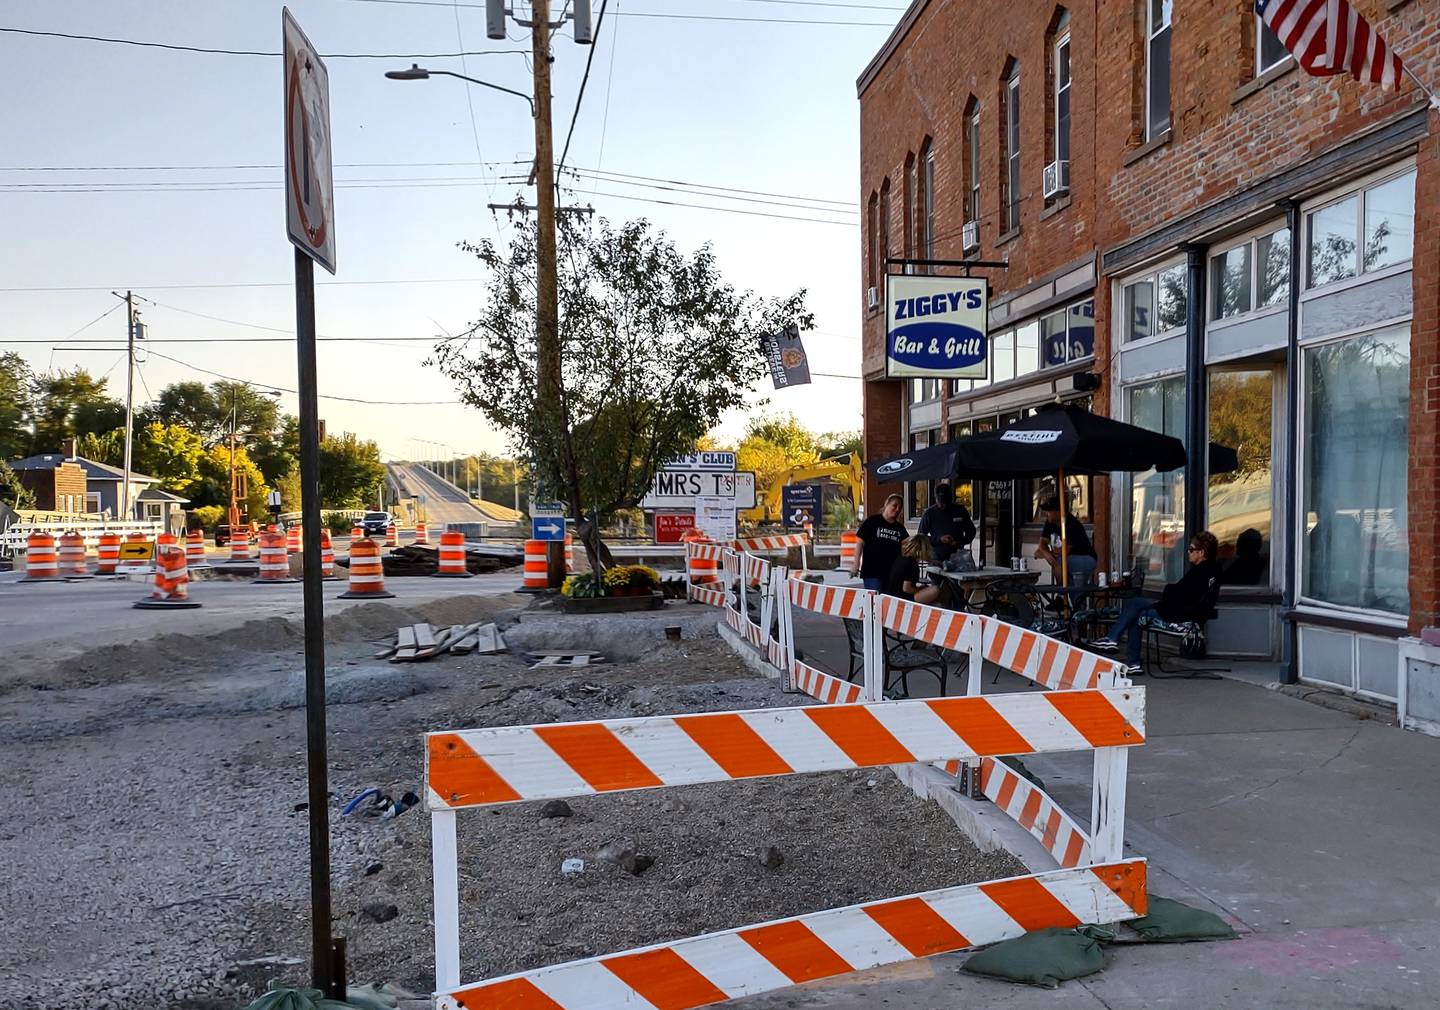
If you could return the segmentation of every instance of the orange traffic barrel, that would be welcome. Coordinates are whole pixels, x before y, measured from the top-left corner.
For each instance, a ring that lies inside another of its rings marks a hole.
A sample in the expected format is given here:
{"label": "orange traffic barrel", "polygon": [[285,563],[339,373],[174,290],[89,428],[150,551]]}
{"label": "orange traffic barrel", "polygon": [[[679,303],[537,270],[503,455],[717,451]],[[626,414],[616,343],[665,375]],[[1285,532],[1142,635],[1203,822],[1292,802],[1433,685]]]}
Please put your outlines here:
{"label": "orange traffic barrel", "polygon": [[287,584],[299,581],[291,577],[285,534],[266,532],[259,536],[259,565],[258,578],[252,581],[257,583],[274,584]]}
{"label": "orange traffic barrel", "polygon": [[206,552],[203,532],[197,529],[187,530],[185,547],[187,570],[210,567]]}
{"label": "orange traffic barrel", "polygon": [[339,595],[340,599],[370,599],[393,598],[394,594],[386,591],[380,546],[367,537],[351,544],[349,563],[349,584],[346,592]]}
{"label": "orange traffic barrel", "polygon": [[334,572],[334,552],[329,530],[322,528],[320,534],[321,576],[323,581],[332,581],[336,579]]}
{"label": "orange traffic barrel", "polygon": [[524,543],[523,581],[522,588],[517,591],[530,593],[546,591],[549,587],[547,548],[547,541],[530,539]]}
{"label": "orange traffic barrel", "polygon": [[202,606],[199,602],[190,600],[188,596],[188,571],[186,551],[175,544],[159,544],[156,549],[154,585],[150,596],[135,603],[133,607],[139,609],[193,609]]}
{"label": "orange traffic barrel", "polygon": [[353,526],[350,535],[352,543],[365,537],[365,532],[362,525],[356,524],[358,525]]}
{"label": "orange traffic barrel", "polygon": [[567,574],[573,574],[575,570],[574,563],[574,559],[573,538],[571,533],[567,531],[565,536],[564,545],[564,554],[565,570]]}
{"label": "orange traffic barrel", "polygon": [[238,563],[248,564],[250,560],[250,536],[248,527],[242,526],[232,526],[230,534],[231,538],[230,543],[231,551],[229,563],[234,564]]}
{"label": "orange traffic barrel", "polygon": [[840,557],[839,568],[845,572],[850,572],[855,569],[859,548],[859,539],[857,531],[846,531],[841,534],[840,541]]}
{"label": "orange traffic barrel", "polygon": [[396,525],[393,521],[387,525],[385,537],[385,547],[394,547],[398,546],[398,533]]}
{"label": "orange traffic barrel", "polygon": [[59,539],[58,555],[60,572],[64,579],[83,579],[93,577],[88,573],[86,544],[82,535],[72,532],[65,532]]}
{"label": "orange traffic barrel", "polygon": [[453,531],[446,529],[440,536],[438,576],[454,578],[459,577],[467,578],[472,577],[467,568],[466,562],[465,539],[464,535],[458,531]]}
{"label": "orange traffic barrel", "polygon": [[56,581],[60,579],[58,558],[54,536],[41,532],[34,532],[27,537],[25,575],[20,582]]}
{"label": "orange traffic barrel", "polygon": [[302,549],[301,529],[298,523],[287,527],[285,533],[285,541],[287,553],[292,554],[300,553]]}
{"label": "orange traffic barrel", "polygon": [[423,521],[417,521],[415,528],[415,536],[414,543],[417,545],[429,545],[427,523]]}
{"label": "orange traffic barrel", "polygon": [[111,533],[103,533],[99,536],[97,548],[97,565],[96,572],[100,575],[115,575],[118,566],[121,538],[119,534]]}

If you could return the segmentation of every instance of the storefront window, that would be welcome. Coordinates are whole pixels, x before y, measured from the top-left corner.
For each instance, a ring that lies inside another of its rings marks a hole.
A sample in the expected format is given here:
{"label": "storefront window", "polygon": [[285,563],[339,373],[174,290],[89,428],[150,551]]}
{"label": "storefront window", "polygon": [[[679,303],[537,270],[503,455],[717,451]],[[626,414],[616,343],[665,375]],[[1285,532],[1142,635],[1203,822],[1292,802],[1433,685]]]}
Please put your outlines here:
{"label": "storefront window", "polygon": [[1187,306],[1186,267],[1181,264],[1161,271],[1158,277],[1156,309],[1158,332],[1164,332],[1185,327],[1186,322]]}
{"label": "storefront window", "polygon": [[1154,310],[1154,282],[1149,279],[1127,285],[1124,289],[1125,315],[1128,325],[1127,340],[1137,340],[1152,336],[1159,332],[1155,327]]}
{"label": "storefront window", "polygon": [[1094,332],[1095,304],[1092,298],[1070,307],[1068,315],[1069,333],[1068,332],[1069,360],[1074,361],[1094,355]]}
{"label": "storefront window", "polygon": [[1007,331],[992,338],[991,355],[992,364],[991,371],[992,382],[997,384],[1015,378],[1015,362],[1014,358],[1015,336],[1014,331]]}
{"label": "storefront window", "polygon": [[1251,246],[1248,242],[1213,257],[1211,261],[1212,318],[1221,319],[1251,311]]}
{"label": "storefront window", "polygon": [[1301,593],[1309,600],[1404,615],[1409,611],[1407,520],[1409,369],[1409,333],[1402,329],[1307,349],[1304,353],[1304,426],[1302,430],[1303,494],[1301,541]]}
{"label": "storefront window", "polygon": [[[1183,468],[1167,472],[1148,471],[1125,476],[1130,504],[1131,554],[1126,560],[1127,567],[1143,567],[1147,573],[1147,583],[1160,584],[1178,579],[1184,568],[1184,472]],[[1184,378],[1177,377],[1129,389],[1129,421],[1135,425],[1184,440]]]}
{"label": "storefront window", "polygon": [[1177,264],[1158,273],[1126,285],[1123,290],[1125,307],[1125,315],[1129,328],[1126,340],[1136,340],[1183,328],[1186,323],[1187,297],[1185,264]]}
{"label": "storefront window", "polygon": [[1015,372],[1017,376],[1023,376],[1039,369],[1039,323],[1031,322],[1020,327],[1016,333],[1016,357]]}
{"label": "storefront window", "polygon": [[1365,192],[1365,235],[1364,270],[1368,272],[1410,260],[1412,256],[1414,233],[1414,211],[1415,173],[1408,173]]}
{"label": "storefront window", "polygon": [[1356,252],[1355,224],[1358,211],[1358,197],[1352,197],[1310,215],[1308,266],[1309,286],[1315,287],[1356,276],[1355,256]]}
{"label": "storefront window", "polygon": [[1287,228],[1257,239],[1257,289],[1256,308],[1260,309],[1285,303],[1288,298],[1290,287],[1290,232]]}
{"label": "storefront window", "polygon": [[1219,540],[1224,583],[1234,585],[1267,585],[1271,583],[1270,567],[1273,515],[1272,469],[1272,419],[1275,383],[1272,370],[1209,370],[1209,438],[1212,443],[1234,450],[1238,460],[1235,470],[1209,473],[1207,527]]}

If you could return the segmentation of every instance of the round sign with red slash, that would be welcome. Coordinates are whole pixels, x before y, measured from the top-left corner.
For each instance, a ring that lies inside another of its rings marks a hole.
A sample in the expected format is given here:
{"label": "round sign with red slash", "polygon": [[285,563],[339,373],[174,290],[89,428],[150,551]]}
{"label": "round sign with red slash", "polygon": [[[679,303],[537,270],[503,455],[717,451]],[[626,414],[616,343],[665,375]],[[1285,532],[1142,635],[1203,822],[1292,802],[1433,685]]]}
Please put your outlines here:
{"label": "round sign with red slash", "polygon": [[328,99],[328,70],[288,9],[283,12],[285,95],[287,229],[292,243],[333,274],[335,270],[335,246],[333,216],[333,181]]}

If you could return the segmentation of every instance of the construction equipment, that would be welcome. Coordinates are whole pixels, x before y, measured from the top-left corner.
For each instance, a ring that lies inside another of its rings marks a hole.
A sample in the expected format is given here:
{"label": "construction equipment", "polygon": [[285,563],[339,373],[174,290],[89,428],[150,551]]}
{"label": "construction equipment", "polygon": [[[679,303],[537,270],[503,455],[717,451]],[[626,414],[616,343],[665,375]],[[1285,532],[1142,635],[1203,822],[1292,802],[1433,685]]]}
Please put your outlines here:
{"label": "construction equipment", "polygon": [[757,503],[754,508],[742,510],[737,514],[741,520],[752,524],[781,522],[783,488],[787,485],[826,478],[848,490],[852,501],[859,504],[865,479],[859,453],[848,453],[792,467],[780,474],[765,488],[757,490]]}

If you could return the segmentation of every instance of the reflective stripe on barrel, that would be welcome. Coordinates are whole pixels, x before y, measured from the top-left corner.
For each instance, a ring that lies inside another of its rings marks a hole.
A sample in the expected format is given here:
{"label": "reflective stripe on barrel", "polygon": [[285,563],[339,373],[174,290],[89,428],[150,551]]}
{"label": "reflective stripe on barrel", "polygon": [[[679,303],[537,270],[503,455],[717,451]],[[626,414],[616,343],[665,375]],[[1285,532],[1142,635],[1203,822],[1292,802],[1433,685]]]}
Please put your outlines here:
{"label": "reflective stripe on barrel", "polygon": [[26,572],[25,576],[26,580],[55,579],[59,577],[58,557],[54,537],[47,533],[36,532],[29,535],[26,541]]}
{"label": "reflective stripe on barrel", "polygon": [[108,575],[115,574],[119,562],[119,558],[121,538],[119,534],[109,533],[102,533],[99,537],[97,549],[97,574]]}
{"label": "reflective stripe on barrel", "polygon": [[385,590],[383,567],[380,548],[373,540],[363,538],[351,544],[348,589],[341,597],[374,596],[392,596]]}
{"label": "reflective stripe on barrel", "polygon": [[77,533],[69,532],[60,535],[58,551],[60,572],[64,577],[87,576],[86,548],[83,536]]}
{"label": "reflective stripe on barrel", "polygon": [[291,578],[288,558],[286,536],[277,532],[264,532],[259,536],[259,577],[257,581],[264,582],[288,582]]}
{"label": "reflective stripe on barrel", "polygon": [[468,576],[464,534],[446,529],[440,536],[438,575],[450,577]]}
{"label": "reflective stripe on barrel", "polygon": [[548,573],[547,548],[546,541],[532,540],[525,540],[523,587],[527,589],[545,589],[549,586]]}

